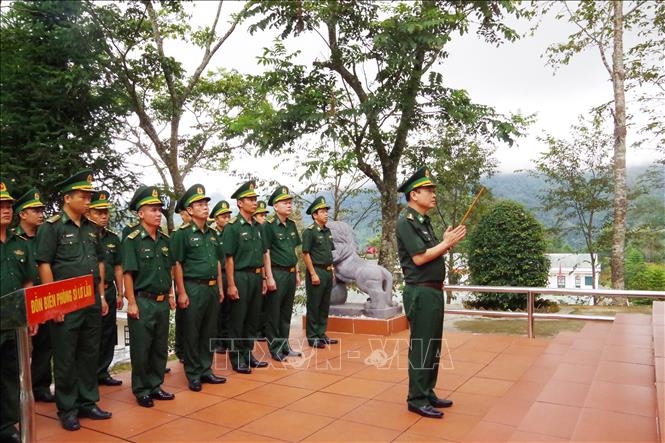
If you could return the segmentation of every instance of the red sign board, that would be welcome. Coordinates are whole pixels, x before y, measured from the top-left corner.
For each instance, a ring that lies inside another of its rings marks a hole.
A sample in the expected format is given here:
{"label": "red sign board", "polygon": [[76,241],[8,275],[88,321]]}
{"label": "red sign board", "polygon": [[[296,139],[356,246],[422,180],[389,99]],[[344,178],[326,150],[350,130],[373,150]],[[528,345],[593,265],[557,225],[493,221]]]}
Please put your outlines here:
{"label": "red sign board", "polygon": [[89,275],[62,280],[51,283],[26,288],[25,293],[25,297],[27,320],[28,324],[33,325],[41,323],[54,318],[61,314],[66,314],[90,305],[95,303],[93,276]]}

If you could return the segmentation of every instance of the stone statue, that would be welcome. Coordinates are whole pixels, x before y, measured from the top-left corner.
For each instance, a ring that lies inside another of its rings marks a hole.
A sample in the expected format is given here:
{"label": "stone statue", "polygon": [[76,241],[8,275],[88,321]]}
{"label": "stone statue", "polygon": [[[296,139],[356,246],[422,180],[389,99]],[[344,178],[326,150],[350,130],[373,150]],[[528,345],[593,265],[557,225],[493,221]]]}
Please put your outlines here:
{"label": "stone statue", "polygon": [[[331,231],[335,248],[333,252],[333,261],[335,268],[336,283],[331,294],[331,304],[330,313],[334,315],[364,315],[377,318],[389,318],[401,313],[402,309],[392,298],[392,275],[383,267],[361,258],[357,253],[358,248],[352,228],[346,223],[338,221],[328,221],[327,226]],[[363,304],[345,304],[347,296],[346,283],[356,282],[358,289],[369,295],[369,300]]]}

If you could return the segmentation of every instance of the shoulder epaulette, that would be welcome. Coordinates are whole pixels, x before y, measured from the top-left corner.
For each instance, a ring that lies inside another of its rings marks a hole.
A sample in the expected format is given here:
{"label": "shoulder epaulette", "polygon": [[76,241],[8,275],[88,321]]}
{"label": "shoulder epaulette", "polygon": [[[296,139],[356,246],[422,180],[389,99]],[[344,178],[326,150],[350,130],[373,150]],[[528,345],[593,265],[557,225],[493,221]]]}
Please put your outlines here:
{"label": "shoulder epaulette", "polygon": [[412,213],[408,213],[405,218],[409,220],[414,220],[413,214]]}
{"label": "shoulder epaulette", "polygon": [[57,221],[61,218],[61,215],[59,214],[57,214],[47,219],[48,224],[49,223],[53,223]]}
{"label": "shoulder epaulette", "polygon": [[160,229],[158,230],[160,234],[167,238],[170,238],[170,236],[162,230]]}
{"label": "shoulder epaulette", "polygon": [[119,234],[107,228],[103,228],[105,232],[112,234],[119,237]]}
{"label": "shoulder epaulette", "polygon": [[316,223],[315,223],[311,224],[311,225],[306,228],[308,229],[314,229],[316,227]]}
{"label": "shoulder epaulette", "polygon": [[277,218],[273,215],[271,215],[267,220],[268,223],[273,223]]}
{"label": "shoulder epaulette", "polygon": [[134,231],[127,235],[127,238],[132,239],[136,238],[140,233],[141,231],[138,229]]}
{"label": "shoulder epaulette", "polygon": [[186,223],[182,225],[178,228],[181,229],[185,229],[189,227],[190,225],[190,223]]}
{"label": "shoulder epaulette", "polygon": [[14,233],[14,236],[23,240],[28,241],[28,238],[21,233]]}
{"label": "shoulder epaulette", "polygon": [[136,221],[132,223],[129,223],[127,226],[127,227],[132,228],[137,227],[140,223],[140,221]]}
{"label": "shoulder epaulette", "polygon": [[232,224],[236,222],[238,218],[237,216],[232,218],[231,218],[228,223]]}

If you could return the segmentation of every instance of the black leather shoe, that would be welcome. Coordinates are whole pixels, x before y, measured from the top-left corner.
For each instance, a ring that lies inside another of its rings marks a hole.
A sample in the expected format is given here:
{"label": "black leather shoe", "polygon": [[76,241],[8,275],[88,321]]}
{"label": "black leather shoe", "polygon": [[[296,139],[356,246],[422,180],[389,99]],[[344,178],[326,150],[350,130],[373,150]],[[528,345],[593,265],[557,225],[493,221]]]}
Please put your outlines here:
{"label": "black leather shoe", "polygon": [[453,401],[448,399],[444,399],[436,398],[434,399],[429,399],[429,402],[432,407],[437,408],[445,408],[450,407],[453,405]]}
{"label": "black leather shoe", "polygon": [[172,393],[167,392],[159,388],[159,389],[151,393],[150,396],[151,399],[160,400],[173,400],[176,396]]}
{"label": "black leather shoe", "polygon": [[99,379],[99,383],[100,385],[113,386],[118,386],[123,384],[122,380],[116,379],[109,375],[107,376]]}
{"label": "black leather shoe", "polygon": [[408,405],[408,410],[416,413],[424,417],[431,418],[442,418],[444,414],[431,406],[427,405],[419,407]]}
{"label": "black leather shoe", "polygon": [[64,429],[70,431],[75,431],[80,429],[80,424],[78,418],[75,414],[68,414],[60,417],[59,419],[63,428]]}
{"label": "black leather shoe", "polygon": [[149,396],[139,396],[141,397],[137,397],[137,403],[141,406],[146,408],[150,408],[154,406],[154,404],[153,399]]}
{"label": "black leather shoe", "polygon": [[216,384],[222,384],[226,382],[226,378],[222,377],[219,377],[213,374],[209,374],[201,377],[201,383]]}
{"label": "black leather shoe", "polygon": [[36,401],[51,403],[55,402],[55,396],[49,391],[38,391],[33,393],[34,399]]}
{"label": "black leather shoe", "polygon": [[233,368],[233,370],[238,373],[245,374],[249,374],[251,373],[251,369],[248,365],[242,364],[239,365]]}
{"label": "black leather shoe", "polygon": [[255,368],[263,368],[268,366],[268,363],[264,361],[257,360],[257,359],[252,357],[250,360],[249,365],[250,367]]}
{"label": "black leather shoe", "polygon": [[271,353],[271,357],[275,360],[281,362],[285,361],[288,355],[289,354],[277,353]]}
{"label": "black leather shoe", "polygon": [[171,372],[171,368],[169,367],[165,367],[164,373],[166,374]]}
{"label": "black leather shoe", "polygon": [[101,410],[99,407],[95,406],[89,409],[83,409],[79,410],[79,417],[89,418],[95,420],[104,420],[112,418],[112,413],[107,411]]}
{"label": "black leather shoe", "polygon": [[193,391],[198,392],[202,390],[201,381],[199,380],[190,380],[188,384],[189,389]]}
{"label": "black leather shoe", "polygon": [[336,339],[330,338],[326,336],[322,339],[321,339],[324,343],[329,345],[332,344],[337,344],[338,342],[338,340]]}
{"label": "black leather shoe", "polygon": [[309,340],[308,342],[311,347],[318,348],[324,348],[326,347],[325,343],[322,340],[316,339],[312,340]]}
{"label": "black leather shoe", "polygon": [[297,351],[292,350],[288,350],[288,351],[285,355],[289,357],[302,357],[302,353]]}
{"label": "black leather shoe", "polygon": [[11,431],[5,434],[0,434],[0,442],[5,443],[21,443],[21,440],[19,431],[15,428],[14,427]]}

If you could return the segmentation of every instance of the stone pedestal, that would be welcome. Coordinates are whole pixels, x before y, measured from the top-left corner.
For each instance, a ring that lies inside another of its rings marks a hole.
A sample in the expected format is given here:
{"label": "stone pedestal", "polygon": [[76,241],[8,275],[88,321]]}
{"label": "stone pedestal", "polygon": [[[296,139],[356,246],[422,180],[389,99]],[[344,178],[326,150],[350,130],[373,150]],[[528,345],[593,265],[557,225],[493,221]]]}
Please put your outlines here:
{"label": "stone pedestal", "polygon": [[[360,317],[338,316],[329,316],[328,323],[327,332],[337,332],[359,334],[381,335],[388,336],[408,329],[408,321],[404,313],[390,318],[384,319]],[[302,328],[306,329],[306,315],[302,315]]]}

